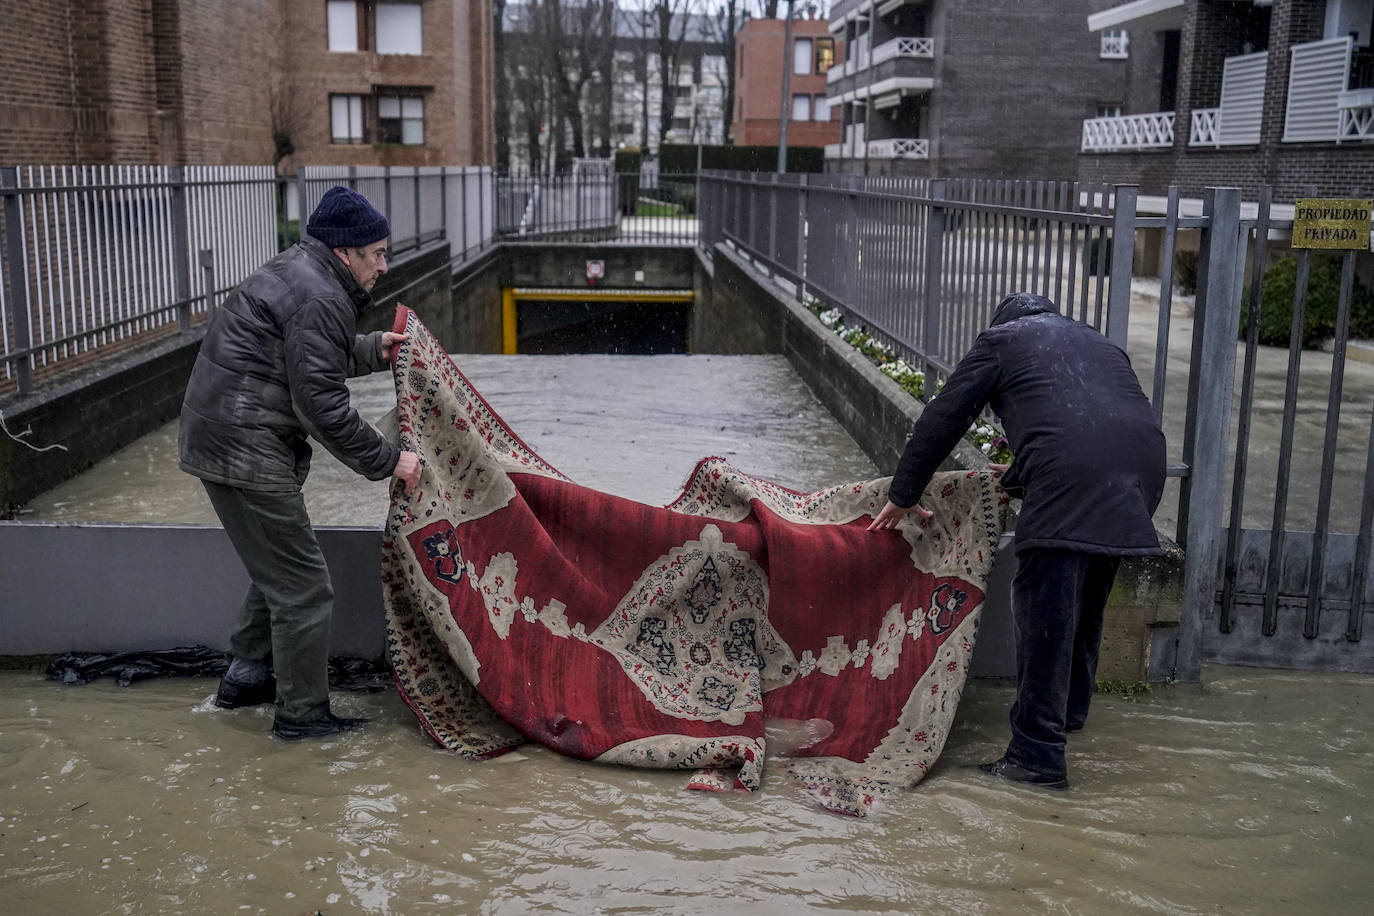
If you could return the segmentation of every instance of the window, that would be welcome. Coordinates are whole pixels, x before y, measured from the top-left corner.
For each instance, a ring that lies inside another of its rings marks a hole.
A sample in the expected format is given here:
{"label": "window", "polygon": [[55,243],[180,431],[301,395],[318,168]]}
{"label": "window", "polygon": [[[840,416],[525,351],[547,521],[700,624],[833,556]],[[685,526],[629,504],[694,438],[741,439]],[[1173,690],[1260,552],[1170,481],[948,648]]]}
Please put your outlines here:
{"label": "window", "polygon": [[799,75],[807,75],[811,73],[812,61],[812,42],[810,38],[795,39],[794,45],[793,66],[793,73]]}
{"label": "window", "polygon": [[1128,46],[1129,42],[1128,33],[1123,30],[1105,30],[1101,33],[1100,58],[1109,59],[1124,59],[1128,57]]}
{"label": "window", "polygon": [[833,65],[835,54],[835,48],[834,39],[829,37],[816,39],[815,73],[820,74],[826,74]]}
{"label": "window", "polygon": [[1096,117],[1101,118],[1116,117],[1120,117],[1122,113],[1122,107],[1120,103],[1110,102],[1098,102],[1096,109]]}
{"label": "window", "polygon": [[380,143],[419,146],[425,144],[424,110],[423,99],[417,96],[377,95],[378,137]]}
{"label": "window", "polygon": [[804,94],[794,94],[792,100],[792,106],[791,119],[794,121],[807,121],[811,120],[811,99],[810,95]]}
{"label": "window", "polygon": [[354,0],[328,0],[326,7],[327,18],[328,48],[331,52],[356,52],[361,50],[359,4]]}
{"label": "window", "polygon": [[832,118],[832,110],[825,94],[819,94],[814,97],[814,120],[819,121],[830,121]]}
{"label": "window", "polygon": [[421,5],[417,3],[377,3],[376,8],[376,53],[383,54],[417,55],[422,53],[422,24]]}
{"label": "window", "polygon": [[331,143],[342,144],[363,143],[362,95],[353,95],[330,94],[331,127]]}

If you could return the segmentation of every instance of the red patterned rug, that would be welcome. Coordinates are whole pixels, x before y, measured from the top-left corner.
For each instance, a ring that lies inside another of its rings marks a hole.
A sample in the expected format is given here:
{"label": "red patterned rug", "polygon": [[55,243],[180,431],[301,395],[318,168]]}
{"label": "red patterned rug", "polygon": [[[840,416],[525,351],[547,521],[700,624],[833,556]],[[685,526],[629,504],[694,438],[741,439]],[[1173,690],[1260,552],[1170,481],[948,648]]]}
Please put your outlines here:
{"label": "red patterned rug", "polygon": [[717,457],[700,461],[675,502],[658,509],[575,484],[539,457],[496,414],[408,309],[400,308],[394,328],[412,335],[394,361],[402,446],[421,453],[426,470],[409,496],[393,486],[382,563],[390,658],[401,693],[433,740],[470,758],[488,758],[530,739],[572,757],[606,763],[695,770],[692,788],[756,790],[765,764],[783,764],[824,807],[862,815],[892,789],[913,785],[928,772],[945,743],[963,687],[996,546],[1006,524],[1008,500],[989,471],[938,474],[923,503],[936,514],[923,523],[909,516],[896,531],[870,532],[865,527],[886,501],[887,478],[802,494],[741,472]]}

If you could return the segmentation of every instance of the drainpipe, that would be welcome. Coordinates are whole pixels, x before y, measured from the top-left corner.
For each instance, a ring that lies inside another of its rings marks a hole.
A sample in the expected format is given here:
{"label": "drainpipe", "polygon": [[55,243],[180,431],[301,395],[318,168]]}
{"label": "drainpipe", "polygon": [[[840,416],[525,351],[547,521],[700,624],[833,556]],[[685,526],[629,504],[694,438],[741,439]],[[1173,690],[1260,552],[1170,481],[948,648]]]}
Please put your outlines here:
{"label": "drainpipe", "polygon": [[[873,106],[872,81],[870,72],[867,86],[868,92],[865,98],[863,166],[863,172],[864,176],[869,176],[869,150],[871,123],[871,113]],[[874,48],[874,31],[876,11],[876,0],[870,0],[869,5],[868,53],[865,71],[871,71]]]}
{"label": "drainpipe", "polygon": [[779,144],[778,149],[777,174],[786,173],[786,158],[788,125],[790,113],[790,79],[794,62],[794,53],[792,48],[793,10],[794,0],[787,0],[785,34],[783,46],[783,76]]}

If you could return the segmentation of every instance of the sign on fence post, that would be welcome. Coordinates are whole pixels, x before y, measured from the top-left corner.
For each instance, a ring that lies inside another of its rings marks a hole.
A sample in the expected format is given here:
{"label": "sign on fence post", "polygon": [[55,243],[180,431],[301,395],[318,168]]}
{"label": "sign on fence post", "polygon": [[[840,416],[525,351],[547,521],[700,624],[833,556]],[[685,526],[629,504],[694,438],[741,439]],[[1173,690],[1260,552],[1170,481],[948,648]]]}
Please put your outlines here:
{"label": "sign on fence post", "polygon": [[1295,200],[1294,221],[1291,246],[1296,249],[1369,250],[1370,242],[1372,200],[1346,199],[1323,199],[1309,198]]}

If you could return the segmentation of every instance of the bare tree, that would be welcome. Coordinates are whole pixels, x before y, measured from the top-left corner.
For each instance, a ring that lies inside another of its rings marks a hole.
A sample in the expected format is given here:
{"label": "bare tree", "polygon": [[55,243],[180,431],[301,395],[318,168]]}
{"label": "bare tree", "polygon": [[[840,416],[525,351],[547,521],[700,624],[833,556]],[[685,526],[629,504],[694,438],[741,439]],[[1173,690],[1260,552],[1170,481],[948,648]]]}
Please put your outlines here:
{"label": "bare tree", "polygon": [[660,81],[659,118],[658,140],[661,144],[671,128],[677,101],[677,80],[683,47],[697,0],[653,0],[650,12],[655,30],[654,40],[655,54]]}
{"label": "bare tree", "polygon": [[555,139],[560,167],[566,164],[567,141],[571,142],[571,156],[578,159],[586,156],[586,116],[590,101],[585,91],[592,80],[608,71],[609,61],[613,56],[614,36],[611,30],[614,19],[614,0],[545,0],[542,22],[543,32],[541,44],[550,56],[552,80],[558,92],[560,118],[569,126],[567,132],[560,130]]}
{"label": "bare tree", "polygon": [[499,171],[510,172],[510,134],[511,112],[509,96],[509,85],[505,27],[505,16],[506,0],[492,0],[493,17],[494,87],[495,94],[494,107],[496,165]]}
{"label": "bare tree", "polygon": [[747,0],[725,0],[707,18],[707,27],[711,41],[722,46],[724,63],[722,72],[717,74],[718,80],[725,88],[722,117],[722,136],[727,143],[733,142],[731,126],[734,115],[736,93],[737,65],[736,35],[750,18]]}
{"label": "bare tree", "polygon": [[305,120],[304,108],[299,94],[278,81],[271,88],[268,101],[274,152],[273,166],[279,169],[283,160],[295,152],[295,142],[304,126]]}

